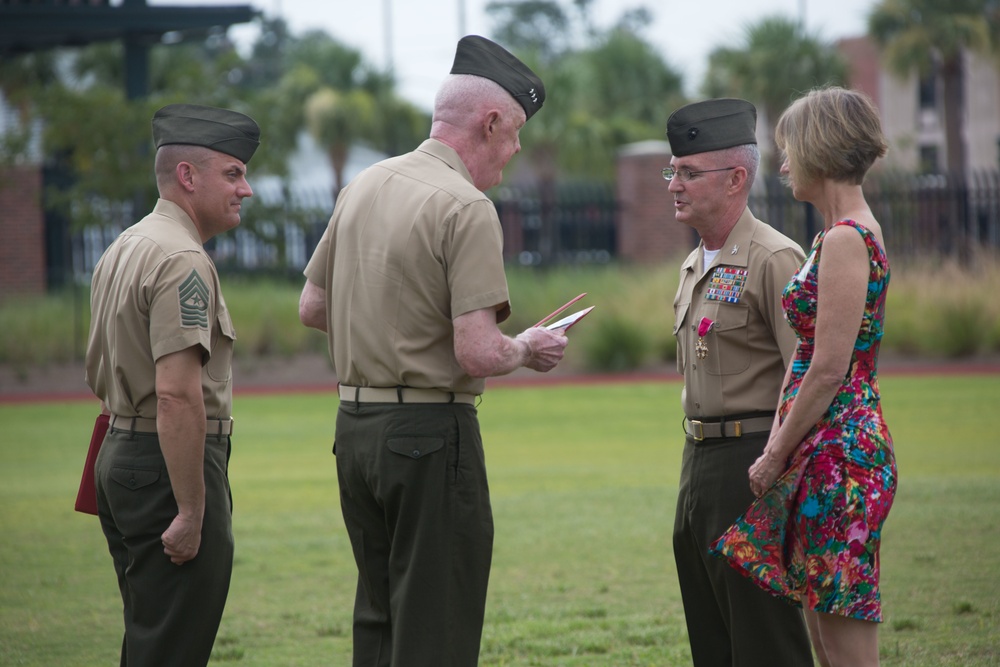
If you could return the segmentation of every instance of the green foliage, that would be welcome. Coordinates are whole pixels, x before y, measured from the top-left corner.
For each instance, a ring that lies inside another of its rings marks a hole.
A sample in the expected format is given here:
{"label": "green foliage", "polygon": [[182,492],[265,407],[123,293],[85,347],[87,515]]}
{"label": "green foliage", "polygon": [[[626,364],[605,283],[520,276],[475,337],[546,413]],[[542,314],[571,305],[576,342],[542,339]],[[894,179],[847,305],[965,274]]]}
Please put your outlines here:
{"label": "green foliage", "polygon": [[319,145],[326,148],[335,176],[334,194],[338,193],[344,185],[344,171],[351,146],[357,142],[376,138],[376,130],[381,130],[382,126],[375,122],[377,105],[374,96],[362,89],[355,89],[344,93],[328,87],[321,87],[308,97],[305,104],[305,118],[307,128]]}
{"label": "green foliage", "polygon": [[594,324],[596,331],[584,349],[588,368],[592,370],[618,372],[636,369],[646,361],[651,345],[651,337],[640,323],[630,321],[619,315],[613,315],[601,319]]}
{"label": "green foliage", "polygon": [[570,33],[571,19],[559,2],[552,0],[522,0],[506,1],[494,0],[486,4],[486,13],[496,22],[493,31],[494,39],[513,51],[537,53],[543,61],[553,61],[572,46],[574,36]]}
{"label": "green foliage", "polygon": [[[254,173],[286,174],[287,160],[305,124],[304,104],[318,89],[329,89],[351,104],[339,105],[353,119],[346,126],[341,112],[332,143],[323,146],[337,158],[353,143],[364,141],[377,148],[402,152],[414,148],[430,127],[426,116],[396,96],[392,79],[364,62],[361,53],[318,31],[297,38],[290,35],[282,21],[262,21],[260,37],[253,48],[259,59],[244,60],[224,34],[213,30],[199,41],[152,45],[149,50],[149,96],[139,101],[124,98],[124,58],[122,45],[114,42],[11,58],[0,65],[0,89],[17,111],[17,122],[0,139],[0,162],[17,163],[31,156],[33,127],[43,127],[42,155],[65,169],[66,182],[46,193],[46,204],[64,214],[75,227],[113,223],[127,225],[134,221],[133,208],[147,209],[157,197],[149,123],[154,110],[167,103],[184,102],[221,106],[247,112],[262,126],[262,144],[254,159]],[[55,68],[56,59],[66,66]],[[322,140],[330,133],[317,133]]]}
{"label": "green foliage", "polygon": [[640,34],[649,11],[641,8],[627,11],[610,30],[597,30],[591,21],[590,2],[573,2],[573,11],[554,0],[523,2],[490,2],[486,10],[494,19],[493,37],[513,50],[542,78],[548,92],[544,107],[523,129],[520,137],[525,152],[511,164],[528,160],[542,186],[557,179],[578,178],[612,182],[618,149],[621,145],[663,135],[664,111],[683,102],[681,75],[662,60],[655,47]]}
{"label": "green foliage", "polygon": [[734,47],[721,47],[712,51],[703,88],[707,97],[739,97],[748,99],[761,107],[769,124],[768,135],[770,139],[771,172],[778,173],[778,152],[773,143],[774,128],[780,115],[796,97],[817,86],[843,83],[846,79],[847,67],[833,44],[824,42],[817,36],[806,33],[799,22],[780,17],[770,17],[746,27],[744,44]]}
{"label": "green foliage", "polygon": [[986,0],[952,0],[945,2],[934,0],[882,0],[872,11],[868,19],[869,32],[885,50],[886,59],[890,67],[903,77],[915,69],[925,76],[931,72],[940,59],[951,61],[961,57],[963,48],[985,53],[991,48],[1000,50],[1000,43],[991,45],[991,28],[987,13],[990,2]]}
{"label": "green foliage", "polygon": [[[654,266],[601,265],[546,270],[508,266],[512,314],[500,327],[507,335],[516,335],[574,296],[587,292],[578,307],[596,306],[594,311],[568,334],[571,342],[561,366],[573,370],[610,370],[667,366],[676,358],[672,304],[678,281],[678,264],[672,262]],[[950,358],[1000,354],[1000,300],[983,298],[984,294],[1000,293],[1000,264],[983,256],[967,268],[953,263],[916,262],[893,267],[888,297],[883,351],[890,355],[926,358]],[[305,353],[326,352],[325,336],[300,325],[296,309],[304,278],[294,274],[290,280],[230,275],[222,270],[222,287],[237,330],[236,356],[245,360],[268,357],[287,357]],[[0,364],[10,364],[30,374],[32,366],[66,362],[81,358],[89,325],[89,290],[80,288],[43,297],[0,300]]]}
{"label": "green foliage", "polygon": [[886,326],[883,349],[928,358],[959,358],[1000,352],[1000,301],[982,297],[1000,291],[1000,265],[987,255],[973,257],[968,265],[960,265],[950,260],[940,261],[920,260],[893,266],[887,303]]}
{"label": "green foliage", "polygon": [[10,365],[20,376],[27,376],[33,367],[65,363],[82,358],[89,324],[89,294],[81,290],[69,290],[40,298],[27,296],[6,298],[0,301],[0,364]]}
{"label": "green foliage", "polygon": [[49,188],[46,193],[46,203],[66,216],[75,228],[106,224],[130,225],[133,221],[132,204],[137,201],[140,206],[150,206],[156,201],[157,193],[153,171],[153,152],[149,126],[151,117],[159,103],[148,100],[127,101],[121,91],[111,87],[95,86],[78,92],[54,86],[41,100],[48,110],[45,128],[45,142],[49,149],[63,157],[63,165],[71,174],[69,187]]}
{"label": "green foliage", "polygon": [[[670,541],[680,462],[679,381],[513,388],[497,383],[490,386],[479,409],[488,461],[496,538],[480,663],[485,667],[646,667],[691,664]],[[998,376],[923,377],[888,375],[881,379],[885,413],[894,437],[901,482],[885,531],[881,556],[885,623],[879,633],[883,667],[988,667],[1000,659],[1000,590],[994,574],[1000,566],[1000,454],[991,435],[993,405],[1000,386]],[[235,395],[237,423],[230,474],[234,500],[235,572],[212,664],[272,665],[349,664],[356,569],[339,510],[332,443],[336,398],[332,393],[253,396]],[[72,507],[97,402],[0,405],[5,437],[0,448],[0,517],[6,536],[0,543],[0,663],[28,667],[115,664],[121,641],[121,603],[105,541],[95,518],[73,513]]]}
{"label": "green foliage", "polygon": [[326,338],[322,333],[305,327],[298,321],[298,299],[302,285],[288,282],[249,279],[224,282],[223,287],[227,305],[237,331],[237,342],[234,348],[234,354],[237,358],[250,359],[265,357],[275,357],[282,358],[310,352],[327,352]]}
{"label": "green foliage", "polygon": [[587,292],[587,296],[571,308],[578,309],[594,304],[595,310],[569,332],[570,343],[563,365],[571,368],[614,371],[658,364],[675,356],[672,329],[673,314],[670,308],[678,279],[677,267],[670,264],[654,267],[599,266],[543,271],[520,268],[508,269],[508,280],[513,310],[511,318],[502,327],[506,333],[513,335],[534,324],[538,319],[581,292]]}

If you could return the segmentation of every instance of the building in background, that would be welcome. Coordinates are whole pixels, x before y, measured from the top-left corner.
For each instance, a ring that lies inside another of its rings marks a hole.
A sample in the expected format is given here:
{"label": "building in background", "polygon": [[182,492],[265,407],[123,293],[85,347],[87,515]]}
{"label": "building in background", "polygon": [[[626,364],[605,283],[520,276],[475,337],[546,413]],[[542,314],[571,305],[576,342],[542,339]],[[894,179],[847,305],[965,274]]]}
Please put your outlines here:
{"label": "building in background", "polygon": [[[849,64],[849,86],[865,92],[872,97],[882,114],[883,128],[892,146],[886,164],[892,168],[926,174],[943,172],[946,168],[947,144],[943,97],[943,74],[939,71],[922,78],[915,72],[904,79],[887,70],[878,47],[869,36],[839,40],[837,47]],[[1000,67],[997,60],[989,56],[966,51],[964,55],[965,77],[962,103],[965,152],[966,157],[965,172],[969,174],[982,170],[1000,170]]]}

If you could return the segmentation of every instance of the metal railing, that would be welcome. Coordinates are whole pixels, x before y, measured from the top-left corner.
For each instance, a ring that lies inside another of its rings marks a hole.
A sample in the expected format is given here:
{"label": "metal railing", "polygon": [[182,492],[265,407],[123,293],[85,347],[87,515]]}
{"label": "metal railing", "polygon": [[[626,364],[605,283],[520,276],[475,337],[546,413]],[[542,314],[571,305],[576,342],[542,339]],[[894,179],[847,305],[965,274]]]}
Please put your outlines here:
{"label": "metal railing", "polygon": [[[980,171],[965,177],[949,175],[872,174],[863,187],[875,217],[882,225],[890,252],[896,256],[952,256],[964,258],[977,249],[1000,249],[1000,171]],[[610,262],[616,258],[616,221],[619,209],[612,184],[561,184],[547,192],[535,187],[502,187],[492,192],[505,237],[505,259],[511,263],[533,266]],[[333,203],[328,192],[299,192],[283,195],[240,228],[217,237],[208,246],[222,270],[240,272],[299,273],[308,261],[327,223]],[[808,248],[823,222],[812,206],[796,201],[777,176],[759,178],[749,202],[756,215]],[[64,261],[71,264],[60,269],[79,279],[87,279],[105,247],[132,221],[120,220],[102,227],[73,232],[62,231],[69,237]]]}

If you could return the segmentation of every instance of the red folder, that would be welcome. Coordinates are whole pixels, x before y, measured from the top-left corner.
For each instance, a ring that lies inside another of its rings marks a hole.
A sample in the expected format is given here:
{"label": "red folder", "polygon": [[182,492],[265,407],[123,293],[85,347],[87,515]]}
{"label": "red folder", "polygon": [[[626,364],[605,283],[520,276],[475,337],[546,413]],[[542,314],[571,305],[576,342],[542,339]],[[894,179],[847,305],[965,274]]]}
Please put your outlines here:
{"label": "red folder", "polygon": [[98,515],[96,496],[95,463],[102,443],[109,427],[110,415],[101,413],[96,419],[84,467],[75,505],[75,510],[84,513]]}

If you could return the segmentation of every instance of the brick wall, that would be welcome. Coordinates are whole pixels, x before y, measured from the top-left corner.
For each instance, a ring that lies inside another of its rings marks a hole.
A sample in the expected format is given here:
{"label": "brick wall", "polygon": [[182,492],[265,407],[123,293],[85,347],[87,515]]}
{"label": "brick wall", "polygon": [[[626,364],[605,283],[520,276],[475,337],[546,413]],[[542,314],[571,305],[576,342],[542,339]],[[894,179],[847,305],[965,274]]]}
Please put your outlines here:
{"label": "brick wall", "polygon": [[46,289],[44,218],[42,210],[42,177],[40,168],[36,166],[13,166],[0,168],[0,296],[43,293]]}
{"label": "brick wall", "polygon": [[619,258],[625,262],[651,263],[687,255],[698,242],[693,230],[675,221],[672,196],[661,174],[662,169],[670,164],[670,144],[665,141],[648,141],[625,146],[618,152],[617,197],[620,206],[617,233]]}

